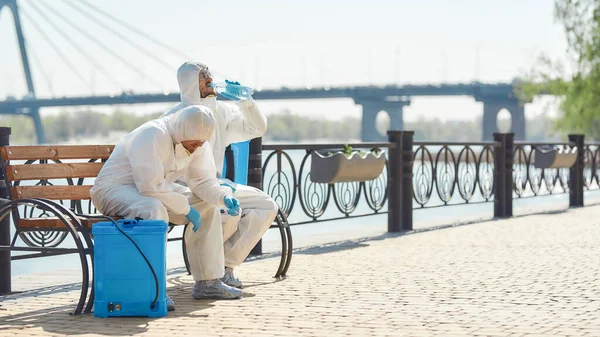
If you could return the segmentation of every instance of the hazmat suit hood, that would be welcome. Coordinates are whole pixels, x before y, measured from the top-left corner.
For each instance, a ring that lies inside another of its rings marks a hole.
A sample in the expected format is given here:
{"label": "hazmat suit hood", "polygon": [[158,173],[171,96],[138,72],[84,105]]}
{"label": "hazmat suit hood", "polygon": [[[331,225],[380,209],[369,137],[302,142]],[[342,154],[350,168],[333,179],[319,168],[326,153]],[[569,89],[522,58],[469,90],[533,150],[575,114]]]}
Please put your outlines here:
{"label": "hazmat suit hood", "polygon": [[185,62],[178,68],[177,77],[181,94],[181,102],[163,114],[161,118],[173,115],[190,106],[197,105],[208,107],[214,114],[216,121],[216,127],[212,138],[207,141],[212,149],[214,161],[219,177],[222,171],[225,150],[230,144],[249,140],[264,135],[267,129],[267,118],[262,113],[253,99],[242,100],[232,103],[220,101],[213,95],[204,98],[200,98],[199,80],[213,77],[208,67],[200,62]]}
{"label": "hazmat suit hood", "polygon": [[193,105],[179,111],[178,113],[168,116],[166,122],[167,129],[172,137],[174,144],[179,144],[184,141],[193,140],[209,140],[213,135],[215,128],[215,119],[213,114],[210,109],[204,106]]}
{"label": "hazmat suit hood", "polygon": [[[212,112],[206,107],[191,105],[169,116],[149,121],[124,136],[117,145],[97,176],[90,193],[94,205],[105,214],[124,214],[126,208],[134,212],[140,211],[143,219],[162,219],[166,217],[167,210],[179,215],[189,214],[190,206],[181,185],[174,182],[179,180],[187,184],[186,188],[201,199],[217,207],[224,207],[223,198],[229,192],[221,187],[216,177],[217,173],[209,141],[190,154],[180,142],[188,140],[206,140],[213,136],[216,122]],[[119,194],[128,189],[137,198],[144,196],[158,199],[166,209],[162,212],[153,206],[153,202],[134,202]]]}
{"label": "hazmat suit hood", "polygon": [[180,90],[181,100],[185,105],[192,105],[199,104],[211,107],[214,110],[216,106],[216,97],[212,95],[205,98],[201,98],[199,84],[199,80],[202,79],[212,78],[212,74],[207,66],[199,62],[186,62],[180,66],[177,73],[177,78]]}

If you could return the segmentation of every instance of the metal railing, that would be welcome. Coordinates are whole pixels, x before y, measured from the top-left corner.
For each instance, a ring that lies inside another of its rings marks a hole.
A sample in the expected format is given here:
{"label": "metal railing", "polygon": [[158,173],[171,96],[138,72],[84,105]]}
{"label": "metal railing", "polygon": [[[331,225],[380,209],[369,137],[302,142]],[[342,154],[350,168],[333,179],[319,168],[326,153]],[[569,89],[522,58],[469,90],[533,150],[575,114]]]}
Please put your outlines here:
{"label": "metal railing", "polygon": [[514,153],[513,176],[513,183],[514,197],[521,198],[534,197],[544,195],[568,193],[569,189],[570,168],[549,168],[543,169],[535,167],[535,152],[539,147],[550,146],[559,147],[566,149],[576,146],[575,143],[565,142],[515,142]]}
{"label": "metal railing", "polygon": [[[583,190],[600,189],[600,142],[585,142],[582,135],[570,135],[567,142],[532,142],[514,141],[514,134],[494,134],[494,140],[486,142],[414,142],[412,131],[388,131],[389,143],[320,144],[268,144],[261,147],[266,156],[261,168],[263,189],[278,203],[285,214],[292,218],[289,225],[295,225],[383,214],[388,214],[388,231],[412,230],[412,212],[416,210],[465,204],[473,204],[494,202],[494,217],[512,216],[513,199],[570,193],[570,206],[583,206]],[[362,182],[316,183],[311,181],[311,156],[316,151],[324,152],[339,151],[345,144],[355,149],[382,149],[386,155],[386,168],[377,179]],[[535,149],[548,146],[581,149],[573,166],[558,168],[536,168],[535,163]]]}
{"label": "metal railing", "polygon": [[[378,149],[389,155],[389,149],[393,149],[396,145],[392,143],[366,143],[344,144],[329,143],[325,144],[291,144],[263,145],[262,150],[267,154],[262,167],[263,177],[263,189],[277,202],[281,209],[288,217],[295,217],[299,221],[289,222],[294,225],[383,214],[387,212],[384,208],[387,200],[387,191],[388,181],[386,168],[375,180],[363,182],[346,182],[331,184],[312,182],[311,177],[311,158],[314,152],[325,152],[336,151],[347,145],[352,147],[356,151],[365,150],[370,151]],[[359,204],[363,199],[368,207],[362,211],[358,211]]]}
{"label": "metal railing", "polygon": [[494,185],[494,148],[501,145],[497,142],[474,142],[470,143],[448,142],[416,142],[414,151],[413,174],[414,199],[417,204],[416,209],[438,207],[460,204],[468,204],[489,202],[493,195]]}

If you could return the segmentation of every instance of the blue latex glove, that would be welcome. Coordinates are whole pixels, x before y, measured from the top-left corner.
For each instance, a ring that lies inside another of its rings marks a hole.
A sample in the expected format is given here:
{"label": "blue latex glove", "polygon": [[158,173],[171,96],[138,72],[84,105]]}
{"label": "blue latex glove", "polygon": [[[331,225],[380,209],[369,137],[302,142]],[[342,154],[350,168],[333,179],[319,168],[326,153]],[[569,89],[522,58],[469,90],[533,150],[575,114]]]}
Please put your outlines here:
{"label": "blue latex glove", "polygon": [[[227,92],[222,92],[221,95],[233,101],[238,101],[241,99],[239,98],[238,97],[229,95]],[[225,80],[225,82],[226,84],[241,85],[238,81],[233,81]]]}
{"label": "blue latex glove", "polygon": [[238,97],[230,95],[226,92],[219,93],[222,95],[222,96],[227,98],[233,101],[238,101],[239,99]]}
{"label": "blue latex glove", "polygon": [[239,213],[239,202],[236,198],[229,196],[225,196],[224,199],[224,203],[225,205],[228,209],[227,213],[231,216],[237,216]]}
{"label": "blue latex glove", "polygon": [[196,232],[200,228],[202,221],[200,214],[192,207],[190,207],[190,210],[186,217],[193,225],[193,231]]}

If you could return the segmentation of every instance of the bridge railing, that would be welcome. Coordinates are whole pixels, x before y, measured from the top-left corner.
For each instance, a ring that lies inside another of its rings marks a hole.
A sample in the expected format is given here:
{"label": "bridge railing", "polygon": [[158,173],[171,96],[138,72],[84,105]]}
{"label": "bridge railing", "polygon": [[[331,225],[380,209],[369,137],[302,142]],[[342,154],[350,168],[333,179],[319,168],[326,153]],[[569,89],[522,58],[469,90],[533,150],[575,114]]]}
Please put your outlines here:
{"label": "bridge railing", "polygon": [[[312,181],[313,170],[321,170],[326,168],[311,165],[314,153],[330,154],[343,148],[345,144],[271,144],[263,145],[262,185],[264,190],[273,197],[287,215],[291,225],[296,225],[374,215],[388,214],[388,231],[393,232],[413,229],[413,210],[469,204],[494,203],[494,217],[512,217],[513,200],[524,198],[570,193],[570,206],[583,206],[584,190],[600,190],[600,142],[584,142],[583,135],[570,135],[567,142],[515,142],[513,134],[496,133],[492,142],[414,142],[412,131],[389,131],[387,143],[362,143],[348,144],[355,150],[382,150],[386,158],[385,168],[377,178],[371,180],[324,183]],[[548,147],[566,149],[578,148],[577,157],[571,167],[543,168],[535,165],[535,150]]]}

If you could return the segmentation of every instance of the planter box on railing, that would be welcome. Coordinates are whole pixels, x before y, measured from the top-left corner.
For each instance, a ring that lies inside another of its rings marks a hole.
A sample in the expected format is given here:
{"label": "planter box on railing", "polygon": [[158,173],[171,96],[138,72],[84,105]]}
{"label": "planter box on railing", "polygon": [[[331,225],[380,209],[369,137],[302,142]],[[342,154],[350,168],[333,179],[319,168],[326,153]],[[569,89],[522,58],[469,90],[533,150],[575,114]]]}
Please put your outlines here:
{"label": "planter box on railing", "polygon": [[382,172],[386,163],[386,158],[383,151],[377,153],[369,152],[363,157],[360,153],[355,152],[348,156],[341,152],[337,152],[330,155],[323,155],[317,151],[313,151],[311,159],[311,181],[317,183],[359,182],[372,180],[377,178]]}
{"label": "planter box on railing", "polygon": [[534,167],[543,169],[550,168],[568,168],[572,167],[575,163],[577,158],[577,147],[567,148],[560,147],[554,146],[549,147],[536,147],[534,154]]}

